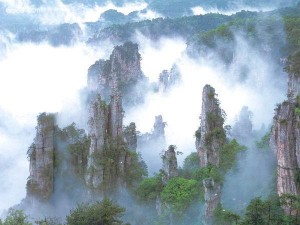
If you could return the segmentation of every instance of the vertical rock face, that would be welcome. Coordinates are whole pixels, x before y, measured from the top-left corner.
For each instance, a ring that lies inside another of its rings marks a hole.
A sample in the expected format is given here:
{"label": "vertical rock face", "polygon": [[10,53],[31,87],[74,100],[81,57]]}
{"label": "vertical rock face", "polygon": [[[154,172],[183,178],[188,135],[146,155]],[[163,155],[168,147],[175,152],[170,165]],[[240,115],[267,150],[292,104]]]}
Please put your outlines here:
{"label": "vertical rock face", "polygon": [[86,179],[87,184],[93,187],[98,187],[103,180],[103,167],[95,162],[94,156],[102,153],[107,133],[108,121],[108,107],[105,102],[101,98],[99,94],[91,104],[90,108],[88,125],[89,131],[88,130],[91,139],[91,143],[89,151],[88,167],[87,171],[88,171]]}
{"label": "vertical rock face", "polygon": [[[300,73],[299,66],[300,62],[299,53],[288,59],[287,72],[289,73],[288,88],[288,100],[279,105],[275,111],[275,115],[273,120],[273,124],[271,138],[271,147],[277,155],[277,191],[279,195],[286,194],[300,195],[299,179],[300,159],[300,103],[299,99],[300,87]],[[284,208],[288,213],[289,209]]]}
{"label": "vertical rock face", "polygon": [[36,136],[34,142],[30,148],[28,153],[30,160],[30,175],[27,184],[27,197],[33,197],[43,201],[49,200],[53,192],[54,177],[53,179],[55,144],[55,118],[54,114],[48,114],[44,113],[38,116],[38,124],[36,130]]}
{"label": "vertical rock face", "polygon": [[299,129],[300,122],[300,117],[295,115],[295,111],[296,107],[295,103],[289,102],[283,102],[278,108],[275,115],[272,130],[273,148],[275,147],[274,151],[277,153],[277,191],[279,195],[290,193],[296,195],[300,194],[299,185],[297,182],[296,177],[299,172],[300,155],[300,127]]}
{"label": "vertical rock face", "polygon": [[163,138],[164,140],[165,136],[165,129],[164,131],[166,124],[163,120],[162,115],[157,115],[159,116],[155,116],[155,122],[153,128],[152,135],[152,139]]}
{"label": "vertical rock face", "polygon": [[163,178],[163,182],[166,183],[167,183],[168,180],[174,177],[178,176],[177,163],[177,159],[175,150],[175,146],[171,145],[170,145],[167,151],[166,150],[163,156],[163,173],[164,171]]}
{"label": "vertical rock face", "polygon": [[123,116],[122,99],[120,94],[118,93],[113,93],[115,94],[111,96],[111,101],[109,107],[109,131],[108,129],[109,135],[113,138],[115,138],[122,135],[123,123]]}
{"label": "vertical rock face", "polygon": [[[223,127],[224,120],[223,117],[223,112],[219,106],[219,100],[215,97],[216,95],[214,88],[208,85],[206,85],[203,90],[202,99],[202,113],[200,118],[201,122],[200,128],[196,132],[196,146],[198,151],[200,168],[209,167],[207,166],[218,167],[219,165],[219,152],[221,148],[224,144],[226,140],[226,136]],[[205,188],[205,217],[206,223],[210,224],[211,223],[214,211],[220,202],[221,198],[221,184],[212,178],[208,178],[203,181],[203,184]]]}
{"label": "vertical rock face", "polygon": [[109,60],[96,62],[89,70],[88,79],[88,85],[90,93],[91,107],[89,118],[89,133],[91,137],[91,145],[89,155],[86,182],[92,189],[101,189],[105,187],[113,186],[117,184],[126,185],[123,178],[126,169],[131,163],[131,159],[130,154],[125,150],[135,151],[137,146],[137,141],[135,124],[130,124],[127,128],[123,129],[123,119],[124,115],[123,106],[124,102],[130,104],[138,101],[140,89],[134,87],[144,78],[140,68],[140,57],[137,44],[125,43],[124,45],[115,47],[111,55]]}
{"label": "vertical rock face", "polygon": [[201,168],[205,167],[209,165],[218,166],[219,164],[219,151],[222,146],[225,142],[225,132],[223,128],[224,119],[223,118],[223,113],[219,106],[219,101],[215,96],[216,94],[214,88],[208,85],[206,85],[203,90],[202,99],[202,113],[200,118],[201,120],[201,124],[199,129],[196,133],[196,146],[198,147],[198,151],[200,162],[200,166]]}
{"label": "vertical rock face", "polygon": [[123,132],[124,140],[128,147],[130,151],[134,151],[135,152],[137,148],[137,134],[136,127],[135,123],[131,122],[129,126],[125,127],[124,131]]}
{"label": "vertical rock face", "polygon": [[94,93],[99,93],[104,99],[108,101],[110,96],[115,94],[114,91],[119,91],[122,96],[124,100],[124,105],[131,105],[136,103],[142,100],[144,92],[144,89],[138,87],[138,84],[145,82],[145,77],[142,73],[140,63],[141,57],[138,51],[138,45],[128,42],[123,45],[115,47],[111,55],[109,60],[100,60],[90,67],[88,73],[88,88],[92,95]]}

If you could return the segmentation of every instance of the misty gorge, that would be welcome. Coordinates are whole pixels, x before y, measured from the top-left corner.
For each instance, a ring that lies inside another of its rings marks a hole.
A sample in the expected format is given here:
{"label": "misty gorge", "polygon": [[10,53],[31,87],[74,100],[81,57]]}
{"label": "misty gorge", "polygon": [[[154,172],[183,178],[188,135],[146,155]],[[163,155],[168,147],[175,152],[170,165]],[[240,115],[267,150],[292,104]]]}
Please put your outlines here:
{"label": "misty gorge", "polygon": [[56,0],[0,0],[0,225],[295,225],[300,224],[300,3],[295,0]]}

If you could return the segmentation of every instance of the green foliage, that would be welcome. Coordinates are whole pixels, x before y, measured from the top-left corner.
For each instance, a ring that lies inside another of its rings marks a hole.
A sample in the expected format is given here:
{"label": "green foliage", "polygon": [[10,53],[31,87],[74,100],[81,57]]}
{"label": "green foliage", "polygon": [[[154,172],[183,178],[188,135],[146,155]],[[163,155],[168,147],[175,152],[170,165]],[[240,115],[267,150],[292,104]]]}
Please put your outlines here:
{"label": "green foliage", "polygon": [[[235,34],[238,34],[243,37],[254,47],[258,49],[263,49],[264,46],[268,46],[272,56],[286,57],[291,54],[294,54],[296,50],[300,48],[300,9],[286,8],[284,9],[268,13],[252,13],[243,11],[231,16],[229,23],[225,23],[214,29],[204,32],[200,32],[191,38],[188,43],[190,49],[200,52],[205,51],[208,49],[213,49],[226,64],[232,62],[236,42],[235,38]],[[299,73],[299,64],[294,64],[293,71]],[[279,13],[282,17],[278,17]],[[298,57],[294,57],[295,61]],[[287,67],[288,71],[291,68]]]}
{"label": "green foliage", "polygon": [[141,56],[138,52],[138,45],[131,42],[127,42],[120,46],[116,46],[114,50],[119,52],[122,59],[125,60],[126,63],[129,63],[136,60],[139,61],[141,60]]}
{"label": "green foliage", "polygon": [[142,182],[140,182],[136,190],[136,193],[140,200],[144,201],[145,202],[152,202],[156,200],[157,196],[159,196],[161,192],[163,189],[162,176],[160,175],[156,175],[156,176],[149,178],[144,179]]}
{"label": "green foliage", "polygon": [[[66,160],[70,160],[71,166],[72,164],[74,168],[76,173],[82,177],[85,175],[90,144],[90,139],[86,134],[84,129],[79,129],[75,123],[73,123],[68,126],[58,131],[57,134],[61,141],[65,144],[67,149],[71,156],[70,158],[66,156]],[[54,165],[57,169],[61,163],[64,159],[64,155],[65,155],[64,151],[60,152],[56,151],[58,152],[54,152]]]}
{"label": "green foliage", "polygon": [[265,209],[263,201],[259,198],[254,198],[247,207],[245,215],[245,219],[244,222],[245,224],[254,225],[260,225],[264,224],[265,220]]}
{"label": "green foliage", "polygon": [[199,196],[199,189],[197,181],[195,180],[190,179],[190,180],[179,177],[177,177],[169,180],[169,181],[161,193],[161,199],[165,202],[169,204],[172,212],[176,212],[177,215],[182,215],[183,213],[188,207],[192,202],[193,200],[197,199],[197,196]]}
{"label": "green foliage", "polygon": [[300,185],[300,169],[298,169],[294,171],[294,178],[295,182],[299,187]]}
{"label": "green foliage", "polygon": [[55,119],[55,114],[51,113],[47,113],[45,112],[40,114],[39,114],[37,118],[37,120],[39,124],[45,124],[49,125],[50,124],[54,125],[55,121],[56,117]]}
{"label": "green foliage", "polygon": [[20,210],[10,209],[6,218],[4,222],[3,221],[3,225],[32,225],[32,223],[28,222],[27,217],[24,213],[24,212]]}
{"label": "green foliage", "polygon": [[223,209],[221,205],[218,205],[214,212],[214,222],[219,225],[238,225],[240,220],[241,219],[239,215],[229,210],[225,209]]}
{"label": "green foliage", "polygon": [[[185,37],[189,37],[199,32],[207,31],[215,28],[220,25],[232,20],[229,16],[218,14],[207,14],[207,15],[183,17],[178,18],[174,19],[166,18],[159,18],[151,20],[146,20],[139,22],[132,23],[128,23],[123,25],[114,25],[110,27],[104,29],[100,31],[99,36],[100,38],[104,38],[114,37],[114,40],[121,42],[127,42],[137,29],[142,34],[153,39],[159,39],[159,37],[166,36],[179,35]],[[161,2],[158,3],[161,4]]]}
{"label": "green foliage", "polygon": [[191,154],[187,156],[184,160],[183,166],[183,170],[189,172],[189,173],[193,173],[199,169],[199,157],[197,152],[192,152]]}
{"label": "green foliage", "polygon": [[244,225],[259,225],[280,224],[285,224],[284,221],[286,220],[286,216],[284,214],[280,204],[279,199],[277,196],[270,196],[269,199],[268,199],[264,201],[260,198],[256,198],[251,201],[248,206],[247,206],[245,215],[241,224]]}
{"label": "green foliage", "polygon": [[224,174],[233,167],[236,162],[236,158],[238,153],[246,150],[246,147],[241,145],[234,139],[228,143],[224,144],[220,151],[220,163],[219,165],[220,169]]}
{"label": "green foliage", "polygon": [[290,194],[284,194],[280,196],[280,202],[282,206],[286,207],[289,213],[288,219],[291,221],[298,222],[299,218],[298,218],[300,210],[300,197],[296,195]]}
{"label": "green foliage", "polygon": [[269,149],[269,143],[271,135],[271,132],[267,132],[261,139],[260,141],[256,142],[256,146],[258,149],[267,150]]}
{"label": "green foliage", "polygon": [[220,172],[220,169],[215,166],[211,165],[206,166],[208,167],[204,167],[197,171],[197,176],[199,180],[203,181],[204,179],[211,178],[216,182],[222,182],[223,178]]}
{"label": "green foliage", "polygon": [[297,107],[296,106],[295,111],[296,116],[300,116],[300,108]]}
{"label": "green foliage", "polygon": [[142,161],[141,155],[135,152],[132,152],[128,151],[126,157],[129,165],[126,165],[125,172],[125,180],[129,187],[131,187],[135,185],[135,184],[139,182],[145,177],[147,177],[148,173],[147,170],[147,166],[143,160]]}
{"label": "green foliage", "polygon": [[124,223],[119,219],[123,214],[125,211],[125,209],[120,207],[107,198],[106,198],[100,202],[97,202],[93,204],[87,205],[80,205],[70,213],[71,214],[67,216],[67,225],[97,225],[101,224],[110,225],[120,225]]}
{"label": "green foliage", "polygon": [[[300,51],[298,51],[294,54],[289,56],[287,61],[285,69],[286,71],[287,72],[291,74],[296,74],[294,75],[300,76],[300,64],[299,66],[300,58]],[[299,48],[300,46],[300,37],[299,39]]]}
{"label": "green foliage", "polygon": [[46,218],[41,220],[35,221],[35,224],[37,225],[61,225],[61,224],[57,222],[57,219],[51,218]]}
{"label": "green foliage", "polygon": [[107,138],[105,143],[101,152],[97,151],[92,154],[95,164],[103,168],[105,168],[103,172],[103,176],[104,176],[101,189],[111,192],[115,190],[117,183],[117,179],[119,178],[126,182],[127,186],[131,189],[133,187],[147,175],[147,167],[145,163],[141,158],[139,154],[129,151],[127,145],[120,136],[114,139]]}

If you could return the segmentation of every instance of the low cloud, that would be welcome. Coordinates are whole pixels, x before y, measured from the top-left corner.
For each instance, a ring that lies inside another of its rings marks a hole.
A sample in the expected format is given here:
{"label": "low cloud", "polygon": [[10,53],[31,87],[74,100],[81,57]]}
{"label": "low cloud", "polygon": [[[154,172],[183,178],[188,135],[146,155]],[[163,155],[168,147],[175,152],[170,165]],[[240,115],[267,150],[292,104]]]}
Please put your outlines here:
{"label": "low cloud", "polygon": [[0,0],[0,3],[4,4],[6,8],[6,12],[9,14],[14,14],[16,17],[19,14],[24,14],[36,20],[42,24],[47,25],[56,25],[64,23],[75,23],[82,24],[86,22],[96,22],[99,18],[102,13],[110,9],[114,9],[126,15],[134,11],[141,11],[147,7],[147,3],[143,2],[143,1],[131,3],[126,3],[121,6],[117,6],[111,2],[103,5],[88,6],[81,3],[64,4],[61,0],[55,0],[50,3],[43,4],[38,7],[34,5],[28,0],[16,0],[12,1],[8,0]]}

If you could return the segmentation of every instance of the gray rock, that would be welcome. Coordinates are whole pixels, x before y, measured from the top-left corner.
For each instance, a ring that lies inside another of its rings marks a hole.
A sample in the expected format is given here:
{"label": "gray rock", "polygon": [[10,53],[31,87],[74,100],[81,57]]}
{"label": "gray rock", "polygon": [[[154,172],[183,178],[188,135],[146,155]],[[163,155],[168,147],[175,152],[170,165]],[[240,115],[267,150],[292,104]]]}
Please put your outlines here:
{"label": "gray rock", "polygon": [[[209,167],[207,166],[219,167],[219,152],[221,148],[226,142],[226,135],[225,131],[223,127],[224,121],[223,117],[224,113],[219,106],[219,102],[216,96],[215,89],[207,84],[203,89],[202,100],[202,113],[200,117],[201,121],[200,127],[196,132],[196,146],[198,151],[200,168]],[[205,180],[204,179],[203,183],[205,190],[205,207],[204,205],[205,213],[205,224],[211,224],[215,208],[220,204],[221,198],[221,183],[217,181],[212,178],[209,178]]]}

